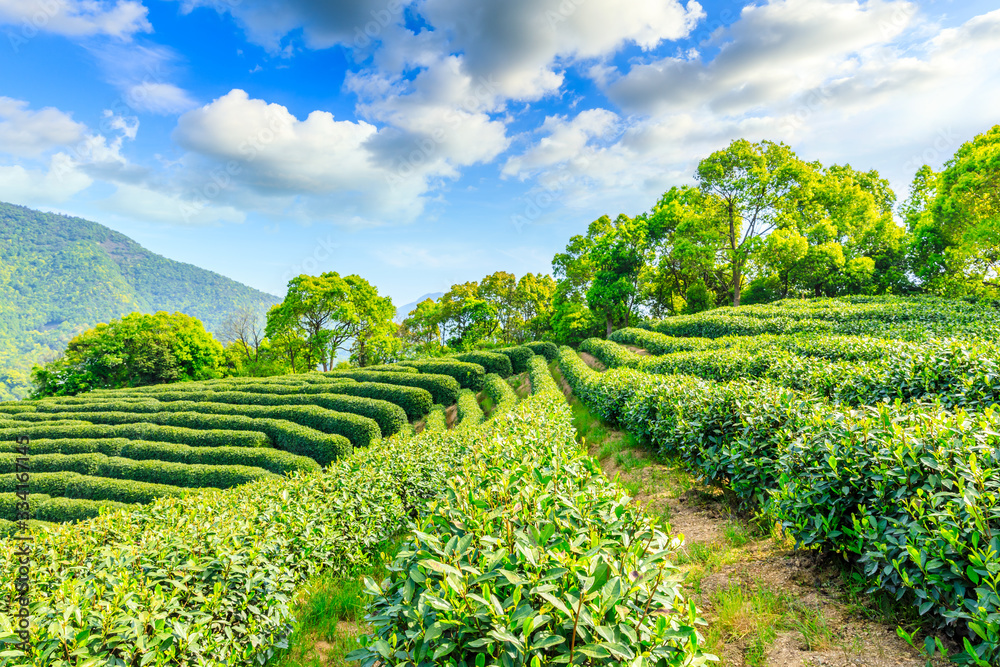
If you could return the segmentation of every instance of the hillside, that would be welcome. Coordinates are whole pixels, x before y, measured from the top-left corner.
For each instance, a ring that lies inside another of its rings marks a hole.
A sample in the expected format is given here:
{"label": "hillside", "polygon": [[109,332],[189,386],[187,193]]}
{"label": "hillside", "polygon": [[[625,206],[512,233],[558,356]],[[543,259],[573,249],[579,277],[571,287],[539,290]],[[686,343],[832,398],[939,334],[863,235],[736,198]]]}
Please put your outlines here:
{"label": "hillside", "polygon": [[410,312],[414,310],[420,303],[427,299],[436,300],[443,296],[444,292],[436,292],[434,293],[428,293],[409,303],[403,305],[397,308],[394,320],[399,323],[406,319]]}
{"label": "hillside", "polygon": [[281,300],[218,274],[150,252],[126,236],[89,220],[41,212],[0,202],[0,401],[25,395],[32,364],[54,358],[74,334],[89,327],[132,312],[178,311],[201,319],[209,331],[215,331],[229,313],[241,307],[267,307]]}

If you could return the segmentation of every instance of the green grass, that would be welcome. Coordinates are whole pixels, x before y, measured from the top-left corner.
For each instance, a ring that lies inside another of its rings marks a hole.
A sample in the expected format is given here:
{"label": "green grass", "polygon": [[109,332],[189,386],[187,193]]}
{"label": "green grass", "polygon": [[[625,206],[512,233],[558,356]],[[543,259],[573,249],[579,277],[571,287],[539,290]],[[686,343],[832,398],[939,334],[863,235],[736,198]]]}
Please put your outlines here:
{"label": "green grass", "polygon": [[401,546],[399,539],[382,544],[371,564],[348,574],[327,573],[318,576],[309,582],[300,593],[295,612],[296,627],[289,639],[289,647],[279,652],[266,664],[271,667],[349,667],[344,656],[358,648],[357,637],[368,630],[364,618],[369,597],[365,594],[362,581],[365,575],[379,582],[386,576],[386,565]]}

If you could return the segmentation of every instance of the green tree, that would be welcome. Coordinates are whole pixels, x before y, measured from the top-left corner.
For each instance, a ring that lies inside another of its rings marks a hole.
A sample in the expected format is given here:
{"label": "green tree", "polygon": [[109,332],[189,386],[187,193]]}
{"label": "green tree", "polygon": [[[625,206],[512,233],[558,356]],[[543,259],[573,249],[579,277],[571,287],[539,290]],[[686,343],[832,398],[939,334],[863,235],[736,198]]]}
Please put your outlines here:
{"label": "green tree", "polygon": [[809,172],[814,168],[800,160],[790,148],[782,143],[763,141],[755,144],[742,139],[733,142],[727,148],[714,153],[699,163],[697,177],[702,191],[718,199],[720,206],[712,208],[724,228],[724,241],[723,248],[727,255],[734,306],[739,306],[744,274],[747,264],[763,246],[761,238],[777,227],[785,214],[784,208],[794,197],[794,192],[809,180]]}
{"label": "green tree", "polygon": [[691,284],[686,291],[686,300],[685,313],[692,314],[702,312],[715,306],[713,296],[703,281],[699,281]]}
{"label": "green tree", "polygon": [[32,369],[33,397],[71,395],[97,388],[120,388],[219,377],[224,360],[223,346],[207,332],[199,320],[178,312],[171,314],[161,311],[151,315],[133,313],[81,333],[70,341],[64,354],[50,363]]}

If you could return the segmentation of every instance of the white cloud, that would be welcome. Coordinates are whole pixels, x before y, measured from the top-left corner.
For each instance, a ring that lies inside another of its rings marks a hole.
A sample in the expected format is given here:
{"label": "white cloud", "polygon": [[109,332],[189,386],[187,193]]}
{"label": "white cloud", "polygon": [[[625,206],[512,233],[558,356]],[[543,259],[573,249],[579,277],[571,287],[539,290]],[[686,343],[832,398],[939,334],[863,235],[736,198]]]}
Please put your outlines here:
{"label": "white cloud", "polygon": [[170,81],[177,76],[177,66],[180,56],[171,49],[160,45],[118,44],[89,45],[89,50],[97,59],[109,83],[119,89],[122,94],[115,106],[117,112],[146,113],[170,115],[187,111],[197,106],[197,102],[184,90]]}
{"label": "white cloud", "polygon": [[147,8],[140,2],[132,0],[119,0],[113,3],[105,0],[0,0],[0,24],[17,26],[18,30],[7,33],[12,45],[16,47],[25,40],[30,39],[39,32],[48,32],[71,37],[82,37],[96,35],[106,35],[127,40],[137,32],[152,32],[152,27],[147,18]]}
{"label": "white cloud", "polygon": [[37,157],[51,149],[75,143],[81,139],[86,131],[86,125],[73,120],[71,115],[51,107],[47,107],[36,111],[28,109],[28,102],[0,96],[0,152],[22,157]]}
{"label": "white cloud", "polygon": [[173,84],[160,82],[143,82],[129,87],[125,93],[124,98],[129,106],[136,111],[167,115],[175,114],[188,110],[198,105],[187,92]]}
{"label": "white cloud", "polygon": [[521,155],[511,157],[504,166],[502,172],[505,176],[524,175],[558,164],[584,158],[587,152],[593,151],[593,147],[588,145],[592,139],[604,137],[617,126],[619,119],[615,113],[604,109],[592,109],[579,113],[572,121],[563,116],[551,116],[546,119],[540,129],[548,134],[534,146]]}
{"label": "white cloud", "polygon": [[78,169],[74,160],[64,153],[56,153],[51,158],[46,168],[26,168],[22,165],[0,166],[0,200],[28,206],[41,206],[65,201],[74,195],[84,190],[93,183],[93,179]]}
{"label": "white cloud", "polygon": [[121,184],[112,195],[98,203],[102,208],[127,218],[159,223],[200,225],[218,223],[243,223],[247,214],[230,206],[222,205],[213,205],[199,206],[183,198],[177,193],[172,194],[141,185]]}

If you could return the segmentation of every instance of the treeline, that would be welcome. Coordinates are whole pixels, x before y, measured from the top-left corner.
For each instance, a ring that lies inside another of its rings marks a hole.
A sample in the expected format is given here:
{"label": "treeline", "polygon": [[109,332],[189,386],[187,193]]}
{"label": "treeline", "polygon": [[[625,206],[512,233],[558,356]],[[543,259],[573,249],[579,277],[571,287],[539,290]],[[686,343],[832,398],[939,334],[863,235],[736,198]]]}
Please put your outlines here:
{"label": "treeline", "polygon": [[215,330],[225,349],[200,342],[204,329],[176,315],[130,316],[72,339],[64,356],[32,373],[37,395],[73,393],[91,388],[125,386],[229,375],[267,376],[352,365],[364,367],[407,358],[513,345],[543,339],[571,345],[629,326],[646,317],[661,318],[727,305],[756,304],[792,297],[931,293],[952,298],[999,299],[1000,290],[1000,125],[962,145],[939,174],[925,165],[917,173],[903,203],[877,171],[805,161],[783,143],[736,141],[699,162],[694,184],[672,187],[646,213],[599,217],[552,259],[553,275],[497,272],[478,280],[455,285],[438,300],[424,300],[398,325],[392,302],[361,276],[332,273],[290,279],[284,300],[267,311],[251,307],[236,308]]}

